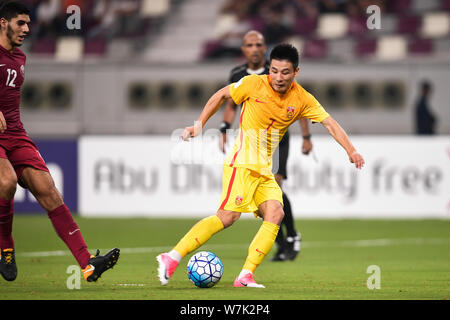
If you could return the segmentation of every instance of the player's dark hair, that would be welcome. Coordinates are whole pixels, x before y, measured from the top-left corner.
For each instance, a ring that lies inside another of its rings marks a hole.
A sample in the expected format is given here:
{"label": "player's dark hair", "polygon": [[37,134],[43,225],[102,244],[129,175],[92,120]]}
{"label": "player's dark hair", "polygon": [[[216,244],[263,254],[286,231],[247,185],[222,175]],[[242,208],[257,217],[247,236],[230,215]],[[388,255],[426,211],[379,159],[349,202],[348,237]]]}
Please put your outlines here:
{"label": "player's dark hair", "polygon": [[0,4],[0,18],[3,18],[9,21],[14,18],[21,14],[22,14],[30,15],[30,10],[22,3],[18,1],[2,1]]}
{"label": "player's dark hair", "polygon": [[270,54],[270,61],[274,60],[272,59],[279,60],[287,60],[293,64],[294,70],[298,67],[299,63],[299,54],[297,49],[293,46],[290,44],[284,43],[278,45],[274,47]]}

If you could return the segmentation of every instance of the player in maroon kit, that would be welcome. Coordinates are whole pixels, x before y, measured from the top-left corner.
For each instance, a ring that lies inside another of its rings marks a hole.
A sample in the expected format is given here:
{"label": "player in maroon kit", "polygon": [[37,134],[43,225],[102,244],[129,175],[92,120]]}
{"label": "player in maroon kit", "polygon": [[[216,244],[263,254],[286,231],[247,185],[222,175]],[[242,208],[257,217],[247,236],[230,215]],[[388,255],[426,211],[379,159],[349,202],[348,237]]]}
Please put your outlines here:
{"label": "player in maroon kit", "polygon": [[19,49],[29,32],[30,12],[21,2],[8,2],[0,5],[0,247],[1,251],[0,272],[5,280],[12,281],[17,278],[17,268],[15,260],[14,241],[12,237],[13,207],[13,201],[17,183],[30,190],[40,204],[47,212],[56,232],[68,247],[82,269],[84,278],[88,281],[96,281],[102,273],[115,265],[119,257],[120,250],[116,248],[111,250],[105,256],[100,256],[98,249],[96,257],[90,254],[78,226],[74,220],[60,193],[56,188],[48,169],[37,148],[26,132],[20,119],[20,90],[24,81],[26,57],[24,53]]}

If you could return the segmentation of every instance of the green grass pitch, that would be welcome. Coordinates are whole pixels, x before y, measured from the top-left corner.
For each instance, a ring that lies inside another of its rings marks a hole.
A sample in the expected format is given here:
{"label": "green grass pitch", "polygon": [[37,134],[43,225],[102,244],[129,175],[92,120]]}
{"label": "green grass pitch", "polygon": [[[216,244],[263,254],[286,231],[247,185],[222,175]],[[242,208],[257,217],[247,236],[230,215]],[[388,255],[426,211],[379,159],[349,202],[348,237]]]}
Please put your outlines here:
{"label": "green grass pitch", "polygon": [[[47,216],[27,216],[15,215],[13,236],[16,244],[16,259],[18,266],[18,278],[13,282],[7,282],[0,278],[0,299],[39,300],[55,299],[86,300],[94,299],[141,300],[289,300],[368,299],[372,300],[411,299],[437,300],[448,299],[450,295],[450,221],[444,220],[297,220],[296,225],[303,236],[301,253],[295,261],[283,262],[271,262],[274,247],[255,274],[257,281],[265,285],[267,289],[233,288],[232,284],[246,257],[248,246],[261,223],[260,219],[241,219],[233,226],[216,235],[200,249],[215,252],[224,263],[224,275],[220,282],[211,289],[196,288],[186,277],[187,256],[182,262],[167,286],[160,286],[157,276],[156,255],[171,248],[198,219],[90,219],[75,217],[92,254],[98,248],[105,250],[115,247],[121,248],[121,256],[115,268],[104,273],[97,283],[88,283],[81,279],[79,289],[68,289],[67,281],[71,274],[67,272],[68,266],[77,264],[61,240],[57,237]],[[371,264],[380,267],[380,289],[369,289],[366,282],[372,274],[366,271]]]}

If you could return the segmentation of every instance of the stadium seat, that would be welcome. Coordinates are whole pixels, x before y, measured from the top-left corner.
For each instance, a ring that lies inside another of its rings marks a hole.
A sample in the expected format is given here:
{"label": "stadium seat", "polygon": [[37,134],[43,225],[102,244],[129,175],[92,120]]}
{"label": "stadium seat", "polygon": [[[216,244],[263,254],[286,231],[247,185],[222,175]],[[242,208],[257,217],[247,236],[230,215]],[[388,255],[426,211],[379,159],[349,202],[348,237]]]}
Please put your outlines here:
{"label": "stadium seat", "polygon": [[299,17],[301,18],[297,18],[295,22],[293,27],[293,31],[295,34],[302,35],[311,35],[316,30],[317,26],[317,20],[316,18],[304,17]]}
{"label": "stadium seat", "polygon": [[56,43],[55,39],[41,39],[34,42],[32,48],[32,52],[33,54],[42,55],[49,55],[53,56],[56,50]]}
{"label": "stadium seat", "polygon": [[443,12],[437,13],[429,13],[425,14],[423,18],[423,22],[421,30],[421,35],[424,37],[433,38],[444,37],[449,35],[450,27],[450,18],[448,14]]}
{"label": "stadium seat", "polygon": [[319,38],[326,39],[340,38],[344,36],[348,33],[349,27],[349,21],[345,15],[341,14],[324,14],[319,17],[318,23],[317,34]]}
{"label": "stadium seat", "polygon": [[368,31],[367,26],[367,18],[365,17],[351,17],[350,19],[349,17],[349,22],[348,31],[349,35],[356,36],[361,36],[363,35]]}
{"label": "stadium seat", "polygon": [[170,0],[143,0],[141,5],[141,9],[140,14],[143,17],[163,17],[163,16],[167,15],[170,10]]}
{"label": "stadium seat", "polygon": [[356,41],[354,49],[355,51],[356,56],[358,56],[362,58],[369,57],[375,54],[377,45],[377,41],[376,39],[368,38],[361,38]]}
{"label": "stadium seat", "polygon": [[71,62],[80,61],[82,57],[84,50],[84,42],[82,38],[78,37],[62,37],[58,39],[56,46],[55,58],[60,61]]}
{"label": "stadium seat", "polygon": [[398,18],[397,27],[397,32],[401,34],[409,34],[407,35],[415,34],[418,32],[421,26],[422,21],[420,16],[414,16],[411,15],[407,16],[401,16]]}
{"label": "stadium seat", "polygon": [[450,11],[450,0],[442,0],[441,9],[443,10]]}
{"label": "stadium seat", "polygon": [[377,45],[375,55],[378,59],[383,60],[397,60],[405,58],[407,54],[407,43],[404,37],[400,36],[394,36],[383,36],[377,40]]}
{"label": "stadium seat", "polygon": [[90,39],[85,41],[84,50],[84,54],[87,56],[104,56],[106,53],[106,48],[107,44],[105,40],[101,39]]}
{"label": "stadium seat", "polygon": [[215,27],[215,31],[214,33],[217,39],[228,33],[233,27],[237,22],[237,17],[233,14],[222,14],[218,16]]}
{"label": "stadium seat", "polygon": [[413,38],[415,39],[410,40],[408,44],[408,50],[409,54],[415,55],[419,55],[432,54],[433,50],[433,42],[429,39]]}
{"label": "stadium seat", "polygon": [[388,6],[388,11],[398,14],[403,14],[410,11],[409,10],[411,5],[411,0],[390,0],[386,2],[387,8]]}
{"label": "stadium seat", "polygon": [[327,44],[326,40],[316,39],[307,39],[304,46],[303,56],[307,58],[311,58],[316,59],[325,58],[327,55]]}

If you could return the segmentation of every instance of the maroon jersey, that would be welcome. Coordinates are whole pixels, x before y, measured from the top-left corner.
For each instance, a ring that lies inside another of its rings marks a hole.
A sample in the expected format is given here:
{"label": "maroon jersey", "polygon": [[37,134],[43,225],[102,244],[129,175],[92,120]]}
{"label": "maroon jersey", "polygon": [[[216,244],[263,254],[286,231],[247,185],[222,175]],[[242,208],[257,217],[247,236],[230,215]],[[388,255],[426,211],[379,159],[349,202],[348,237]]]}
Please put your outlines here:
{"label": "maroon jersey", "polygon": [[27,135],[20,118],[20,101],[21,87],[24,81],[26,56],[20,49],[16,48],[12,53],[8,51],[0,45],[0,111],[2,112],[7,124],[7,129],[4,133],[0,133],[0,136],[5,135]]}

